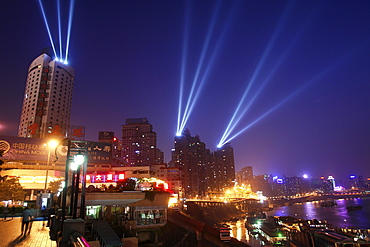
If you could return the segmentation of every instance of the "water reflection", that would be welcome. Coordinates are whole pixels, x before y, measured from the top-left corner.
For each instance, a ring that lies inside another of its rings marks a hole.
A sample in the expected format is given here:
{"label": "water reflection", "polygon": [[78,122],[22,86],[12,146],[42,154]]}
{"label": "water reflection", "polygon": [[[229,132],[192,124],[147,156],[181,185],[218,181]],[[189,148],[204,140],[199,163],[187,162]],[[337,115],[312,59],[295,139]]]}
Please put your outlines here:
{"label": "water reflection", "polygon": [[[342,199],[336,200],[337,205],[330,207],[321,207],[321,203],[317,201],[315,202],[309,202],[301,204],[295,204],[291,206],[286,206],[277,208],[273,211],[267,212],[269,216],[277,215],[278,216],[293,216],[303,220],[310,219],[326,220],[335,227],[347,228],[355,228],[370,229],[370,198],[366,198],[362,199],[356,198],[358,199]],[[364,209],[356,211],[347,211],[347,206],[354,206],[357,205],[362,205]]]}
{"label": "water reflection", "polygon": [[231,227],[230,236],[253,247],[258,247],[262,246],[262,243],[260,239],[258,239],[257,235],[256,237],[250,234],[248,230],[245,227],[245,220],[239,220],[235,222],[225,222]]}

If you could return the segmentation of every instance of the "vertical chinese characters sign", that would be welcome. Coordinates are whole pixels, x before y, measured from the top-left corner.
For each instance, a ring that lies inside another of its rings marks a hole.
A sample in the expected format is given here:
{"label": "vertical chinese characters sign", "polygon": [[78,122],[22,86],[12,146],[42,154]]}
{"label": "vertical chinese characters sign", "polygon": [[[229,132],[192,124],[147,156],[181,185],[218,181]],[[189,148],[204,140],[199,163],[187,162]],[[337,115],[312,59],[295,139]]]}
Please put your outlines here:
{"label": "vertical chinese characters sign", "polygon": [[106,163],[111,163],[112,151],[112,145],[109,143],[92,142],[89,148],[88,147],[89,158],[89,162],[94,163],[103,163],[108,164]]}
{"label": "vertical chinese characters sign", "polygon": [[[45,110],[47,105],[46,100],[48,98],[47,89],[49,88],[48,84],[49,72],[50,68],[46,67],[44,67],[43,69],[42,67],[42,72],[41,76],[39,92],[37,102],[36,114],[35,119],[35,123],[33,123],[38,125],[38,129],[41,125],[42,123],[42,118],[45,114]],[[31,130],[31,135],[37,135],[32,137],[41,137],[40,133],[32,133],[35,131]]]}

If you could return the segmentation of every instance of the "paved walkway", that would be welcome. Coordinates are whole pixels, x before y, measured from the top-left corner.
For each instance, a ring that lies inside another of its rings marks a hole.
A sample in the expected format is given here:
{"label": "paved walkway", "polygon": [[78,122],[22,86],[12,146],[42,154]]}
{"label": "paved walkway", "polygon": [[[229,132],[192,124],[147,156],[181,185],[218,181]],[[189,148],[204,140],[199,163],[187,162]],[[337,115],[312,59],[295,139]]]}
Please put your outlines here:
{"label": "paved walkway", "polygon": [[49,235],[49,228],[43,225],[44,221],[33,221],[33,222],[30,234],[25,235],[21,235],[21,217],[16,217],[12,220],[10,216],[5,222],[2,217],[0,220],[0,247],[13,247],[17,246],[22,247],[57,247],[56,241],[50,240]]}

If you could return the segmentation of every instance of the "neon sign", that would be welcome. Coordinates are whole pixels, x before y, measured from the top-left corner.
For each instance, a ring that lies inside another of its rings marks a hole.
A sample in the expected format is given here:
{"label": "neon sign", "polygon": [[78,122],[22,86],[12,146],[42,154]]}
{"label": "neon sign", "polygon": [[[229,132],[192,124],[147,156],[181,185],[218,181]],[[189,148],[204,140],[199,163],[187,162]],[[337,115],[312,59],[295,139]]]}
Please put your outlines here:
{"label": "neon sign", "polygon": [[86,175],[86,181],[90,183],[100,183],[113,182],[117,182],[121,181],[125,179],[125,175],[124,173],[116,174],[109,173],[107,174],[94,174]]}

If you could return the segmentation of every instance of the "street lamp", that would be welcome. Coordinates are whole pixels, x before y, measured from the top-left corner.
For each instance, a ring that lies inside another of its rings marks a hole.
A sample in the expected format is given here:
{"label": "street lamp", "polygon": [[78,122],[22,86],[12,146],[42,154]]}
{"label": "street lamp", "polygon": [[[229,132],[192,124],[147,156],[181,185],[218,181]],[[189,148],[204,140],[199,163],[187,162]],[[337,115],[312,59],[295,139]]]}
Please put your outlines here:
{"label": "street lamp", "polygon": [[79,153],[75,155],[73,159],[73,163],[72,161],[71,166],[70,168],[74,171],[75,171],[79,168],[78,167],[84,163],[85,157],[83,154]]}
{"label": "street lamp", "polygon": [[80,168],[83,163],[84,165],[85,157],[80,151],[78,153],[73,156],[73,160],[70,165],[70,167],[72,171],[72,190],[70,204],[71,202],[71,209],[72,215],[74,219],[77,217],[78,195],[79,191],[80,173]]}
{"label": "street lamp", "polygon": [[43,145],[48,146],[48,151],[47,164],[45,180],[44,193],[48,192],[47,191],[47,187],[49,167],[51,152],[51,150],[56,148],[57,147],[59,142],[56,140],[51,140],[46,144]]}

